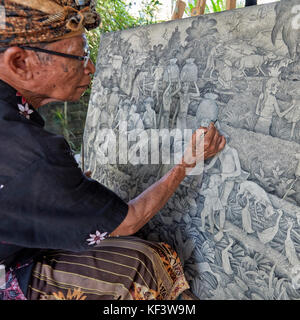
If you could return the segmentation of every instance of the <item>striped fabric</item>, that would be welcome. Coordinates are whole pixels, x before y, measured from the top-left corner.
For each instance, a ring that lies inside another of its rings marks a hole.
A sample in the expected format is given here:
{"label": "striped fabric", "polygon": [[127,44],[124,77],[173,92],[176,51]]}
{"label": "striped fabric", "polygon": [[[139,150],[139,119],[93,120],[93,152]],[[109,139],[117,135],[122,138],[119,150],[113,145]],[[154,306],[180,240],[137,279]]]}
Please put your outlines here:
{"label": "striped fabric", "polygon": [[181,264],[175,251],[168,244],[150,242],[134,237],[107,238],[95,249],[85,252],[50,251],[47,255],[42,256],[34,268],[28,291],[27,298],[31,300],[55,300],[112,300],[116,299],[127,300],[170,300],[177,299],[183,291],[190,288],[185,278]]}

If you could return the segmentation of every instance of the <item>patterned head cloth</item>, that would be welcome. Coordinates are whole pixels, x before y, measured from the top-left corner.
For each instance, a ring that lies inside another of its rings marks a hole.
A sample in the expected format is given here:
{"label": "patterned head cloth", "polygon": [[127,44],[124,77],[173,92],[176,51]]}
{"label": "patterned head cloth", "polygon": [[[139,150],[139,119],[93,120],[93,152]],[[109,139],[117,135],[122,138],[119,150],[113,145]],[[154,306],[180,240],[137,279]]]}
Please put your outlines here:
{"label": "patterned head cloth", "polygon": [[30,44],[42,42],[50,42],[67,38],[84,33],[85,29],[90,30],[99,26],[101,21],[100,16],[96,13],[94,0],[0,0],[0,9],[2,13],[0,16],[0,41],[0,47],[21,44]]}

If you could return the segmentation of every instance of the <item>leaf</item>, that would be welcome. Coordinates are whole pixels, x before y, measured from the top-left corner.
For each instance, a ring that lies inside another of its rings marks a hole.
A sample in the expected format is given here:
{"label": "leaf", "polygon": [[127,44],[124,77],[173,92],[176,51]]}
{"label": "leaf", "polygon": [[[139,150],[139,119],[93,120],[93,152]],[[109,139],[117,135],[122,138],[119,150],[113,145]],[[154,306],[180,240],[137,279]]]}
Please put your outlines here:
{"label": "leaf", "polygon": [[258,174],[256,173],[254,173],[254,175],[261,183],[263,181],[262,177]]}
{"label": "leaf", "polygon": [[205,241],[202,246],[201,249],[202,252],[205,258],[209,261],[213,263],[215,260],[215,252],[213,248],[211,248],[208,242],[209,241]]}
{"label": "leaf", "polygon": [[264,300],[266,299],[262,296],[256,293],[251,293],[251,300]]}
{"label": "leaf", "polygon": [[263,179],[264,177],[264,172],[260,166],[260,175]]}
{"label": "leaf", "polygon": [[214,12],[217,12],[218,10],[217,4],[213,1],[215,0],[211,0],[211,3],[213,7]]}
{"label": "leaf", "polygon": [[292,189],[293,190],[289,190],[287,195],[289,196],[295,194],[296,192],[296,191]]}
{"label": "leaf", "polygon": [[273,174],[275,178],[278,178],[278,174],[276,170],[272,170]]}
{"label": "leaf", "polygon": [[284,281],[287,281],[285,280],[287,279],[283,278],[279,280],[276,278],[278,281],[276,281],[275,289],[278,293],[282,292],[282,286]]}
{"label": "leaf", "polygon": [[193,251],[195,247],[195,240],[193,239],[189,239],[185,242],[184,247],[184,252],[183,250],[184,258],[185,261],[189,259],[192,254]]}

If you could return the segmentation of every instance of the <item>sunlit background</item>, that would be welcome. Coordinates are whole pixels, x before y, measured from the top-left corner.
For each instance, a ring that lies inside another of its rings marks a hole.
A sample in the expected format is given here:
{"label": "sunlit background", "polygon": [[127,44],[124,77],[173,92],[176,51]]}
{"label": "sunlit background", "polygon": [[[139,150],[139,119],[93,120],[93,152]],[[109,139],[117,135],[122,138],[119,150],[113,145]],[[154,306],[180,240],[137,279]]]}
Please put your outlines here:
{"label": "sunlit background", "polygon": [[[156,19],[159,20],[170,20],[176,3],[176,0],[161,0],[158,2],[162,3],[162,5],[156,15]],[[128,4],[131,4],[129,10],[131,14],[137,16],[139,15],[142,8],[145,4],[146,0],[128,0],[124,1]],[[275,2],[279,1],[281,0],[258,0],[257,3],[258,5]],[[237,0],[237,8],[244,7],[245,5],[245,0]],[[218,0],[220,1],[214,0],[216,1],[214,2],[219,4],[225,8],[226,6],[226,0]],[[213,0],[207,0],[207,8],[208,6],[210,12],[213,12],[212,5],[211,1],[215,1]],[[186,3],[193,4],[197,3],[197,0],[185,0]],[[188,17],[188,14],[185,13],[183,17]]]}

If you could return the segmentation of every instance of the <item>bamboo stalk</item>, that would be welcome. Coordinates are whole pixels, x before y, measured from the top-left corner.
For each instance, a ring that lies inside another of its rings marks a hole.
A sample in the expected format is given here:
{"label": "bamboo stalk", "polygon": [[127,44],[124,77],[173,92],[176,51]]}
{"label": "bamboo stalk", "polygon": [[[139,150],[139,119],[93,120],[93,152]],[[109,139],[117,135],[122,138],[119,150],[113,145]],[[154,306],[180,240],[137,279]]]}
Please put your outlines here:
{"label": "bamboo stalk", "polygon": [[236,8],[236,0],[226,0],[226,10],[231,10]]}
{"label": "bamboo stalk", "polygon": [[196,7],[193,8],[191,12],[191,16],[195,16],[204,14],[205,9],[206,5],[206,0],[198,0],[197,3]]}
{"label": "bamboo stalk", "polygon": [[181,0],[177,0],[174,11],[172,16],[172,20],[181,19],[183,16],[185,10],[186,4],[185,2]]}

